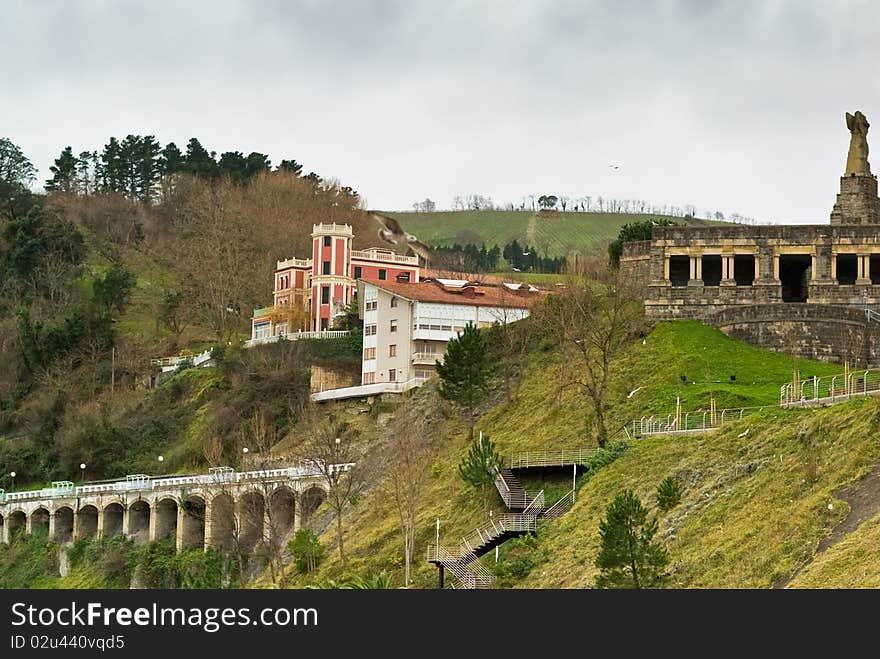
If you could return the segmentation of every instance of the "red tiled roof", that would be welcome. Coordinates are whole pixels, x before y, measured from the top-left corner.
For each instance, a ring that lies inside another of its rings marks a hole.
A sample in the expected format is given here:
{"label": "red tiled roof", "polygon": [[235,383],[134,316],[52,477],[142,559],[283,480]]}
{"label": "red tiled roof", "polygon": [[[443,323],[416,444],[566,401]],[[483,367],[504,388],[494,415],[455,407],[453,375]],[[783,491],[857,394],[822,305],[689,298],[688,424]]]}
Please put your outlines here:
{"label": "red tiled roof", "polygon": [[448,287],[435,280],[424,280],[416,283],[369,279],[360,280],[375,286],[400,297],[415,301],[494,307],[530,308],[541,292],[528,292],[527,284],[521,293],[501,286],[468,285],[461,287]]}

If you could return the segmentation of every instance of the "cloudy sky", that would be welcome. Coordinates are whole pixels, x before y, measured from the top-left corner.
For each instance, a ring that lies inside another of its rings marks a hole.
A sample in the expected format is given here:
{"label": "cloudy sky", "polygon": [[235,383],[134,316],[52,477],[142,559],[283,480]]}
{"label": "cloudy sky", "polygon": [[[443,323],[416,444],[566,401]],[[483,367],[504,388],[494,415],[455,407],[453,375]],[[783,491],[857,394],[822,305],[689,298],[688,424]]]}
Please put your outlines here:
{"label": "cloudy sky", "polygon": [[372,208],[405,209],[426,196],[448,209],[455,195],[474,193],[519,203],[529,192],[644,199],[657,204],[685,204],[777,222],[827,222],[844,166],[849,137],[843,113],[860,109],[878,125],[869,135],[875,171],[880,170],[880,4],[871,2],[671,1],[648,2],[387,0],[339,2],[332,0],[190,1],[0,0],[0,77],[6,85],[0,109],[0,133],[20,145],[45,177],[60,148],[100,149],[110,135],[150,134],[181,145],[195,135],[210,149],[266,152],[275,163],[288,157],[360,191]]}

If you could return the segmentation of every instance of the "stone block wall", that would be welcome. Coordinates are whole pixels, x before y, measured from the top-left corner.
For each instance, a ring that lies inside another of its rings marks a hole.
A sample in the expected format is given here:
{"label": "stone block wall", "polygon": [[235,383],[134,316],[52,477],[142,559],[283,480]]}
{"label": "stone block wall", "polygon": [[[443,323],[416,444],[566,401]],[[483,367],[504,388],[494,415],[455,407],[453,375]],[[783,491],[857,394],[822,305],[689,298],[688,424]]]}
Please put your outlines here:
{"label": "stone block wall", "polygon": [[620,260],[620,271],[621,277],[637,294],[642,296],[646,295],[652,277],[651,273],[652,257],[652,244],[650,240],[625,243]]}
{"label": "stone block wall", "polygon": [[807,358],[838,362],[848,361],[863,367],[880,367],[880,323],[868,321],[864,312],[860,309],[838,305],[788,303],[784,304],[765,304],[730,307],[714,315],[708,321],[729,336],[766,349]]}
{"label": "stone block wall", "polygon": [[313,364],[311,367],[310,380],[310,393],[314,393],[327,390],[361,385],[361,372],[358,364],[350,368],[322,366]]}

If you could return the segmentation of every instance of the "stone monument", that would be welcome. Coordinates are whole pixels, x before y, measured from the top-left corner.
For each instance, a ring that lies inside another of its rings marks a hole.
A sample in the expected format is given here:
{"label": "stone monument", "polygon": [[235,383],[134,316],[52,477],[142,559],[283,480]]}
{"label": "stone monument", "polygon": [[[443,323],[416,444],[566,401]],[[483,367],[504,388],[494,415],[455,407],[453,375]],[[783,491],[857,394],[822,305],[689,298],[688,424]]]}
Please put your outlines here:
{"label": "stone monument", "polygon": [[880,198],[878,198],[878,188],[877,177],[871,174],[868,155],[867,133],[870,125],[862,112],[856,110],[855,114],[846,113],[846,124],[851,136],[845,171],[840,181],[840,191],[831,213],[831,225],[853,225],[880,224]]}

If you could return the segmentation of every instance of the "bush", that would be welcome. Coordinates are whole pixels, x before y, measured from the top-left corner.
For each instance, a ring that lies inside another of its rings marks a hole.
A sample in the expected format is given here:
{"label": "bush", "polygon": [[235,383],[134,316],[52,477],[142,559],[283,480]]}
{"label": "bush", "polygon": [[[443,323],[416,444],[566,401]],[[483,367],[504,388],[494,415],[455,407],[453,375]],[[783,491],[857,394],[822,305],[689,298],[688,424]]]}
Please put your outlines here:
{"label": "bush", "polygon": [[656,496],[658,507],[665,512],[670,510],[676,506],[681,501],[682,487],[679,481],[669,475],[657,486]]}
{"label": "bush", "polygon": [[306,573],[314,571],[323,558],[324,553],[324,549],[315,533],[307,529],[301,529],[295,532],[294,539],[288,543],[288,549],[293,559],[297,569],[301,573]]}

